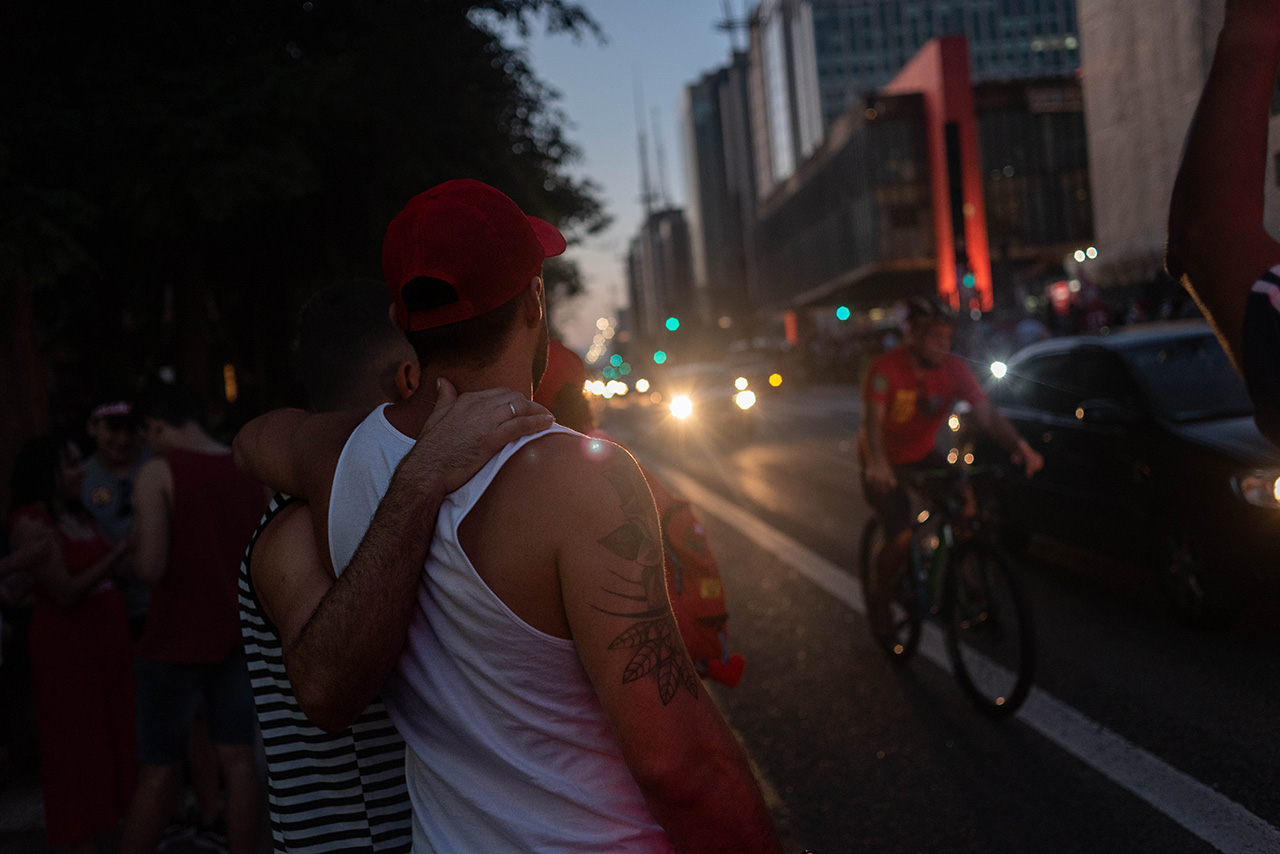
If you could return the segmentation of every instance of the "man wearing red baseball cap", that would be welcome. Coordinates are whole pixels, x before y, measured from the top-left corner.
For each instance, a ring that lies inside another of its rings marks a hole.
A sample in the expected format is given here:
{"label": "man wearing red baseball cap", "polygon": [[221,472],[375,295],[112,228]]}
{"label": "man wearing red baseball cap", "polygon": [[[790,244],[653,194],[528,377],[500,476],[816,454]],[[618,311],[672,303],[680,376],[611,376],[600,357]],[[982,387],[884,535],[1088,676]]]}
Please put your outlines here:
{"label": "man wearing red baseball cap", "polygon": [[[385,625],[352,627],[352,633],[391,636],[381,659],[363,662],[374,675],[392,669],[382,695],[408,746],[406,761],[417,851],[782,851],[744,754],[701,685],[678,634],[663,585],[661,544],[653,501],[636,463],[624,450],[590,459],[579,453],[581,435],[559,426],[511,441],[471,479],[446,496],[415,494],[399,466],[432,414],[438,382],[449,381],[461,392],[502,387],[529,397],[545,366],[548,339],[541,263],[566,247],[555,227],[523,213],[506,195],[477,181],[449,181],[414,198],[389,226],[383,249],[384,271],[394,304],[392,315],[418,353],[423,383],[410,399],[377,409],[352,430],[275,413],[251,424],[237,441],[248,471],[275,488],[311,499],[324,560],[341,568],[370,550],[430,533],[430,548],[418,570],[362,593],[385,603]],[[395,636],[401,613],[407,613],[408,635]],[[527,410],[508,401],[514,419]]]}

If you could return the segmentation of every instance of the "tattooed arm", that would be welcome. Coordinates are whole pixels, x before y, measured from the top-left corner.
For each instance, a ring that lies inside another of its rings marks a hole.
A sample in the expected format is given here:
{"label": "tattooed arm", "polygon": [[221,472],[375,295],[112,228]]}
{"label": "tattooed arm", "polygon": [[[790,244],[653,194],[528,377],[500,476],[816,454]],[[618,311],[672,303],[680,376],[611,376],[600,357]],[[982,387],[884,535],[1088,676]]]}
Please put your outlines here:
{"label": "tattooed arm", "polygon": [[556,490],[545,494],[563,496],[555,510],[556,565],[569,629],[579,656],[611,722],[627,762],[653,814],[681,852],[778,852],[782,849],[744,753],[701,684],[677,630],[663,581],[661,538],[653,499],[635,461],[619,447],[604,462],[580,458],[554,476]]}

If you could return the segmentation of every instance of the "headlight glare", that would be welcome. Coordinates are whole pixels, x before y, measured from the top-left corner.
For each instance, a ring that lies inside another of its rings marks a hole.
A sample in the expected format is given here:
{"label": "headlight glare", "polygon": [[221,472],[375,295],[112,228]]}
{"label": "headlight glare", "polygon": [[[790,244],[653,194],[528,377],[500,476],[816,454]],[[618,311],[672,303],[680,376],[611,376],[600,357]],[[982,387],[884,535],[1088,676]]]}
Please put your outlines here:
{"label": "headlight glare", "polygon": [[1280,470],[1255,470],[1232,477],[1233,490],[1243,499],[1256,506],[1280,510]]}

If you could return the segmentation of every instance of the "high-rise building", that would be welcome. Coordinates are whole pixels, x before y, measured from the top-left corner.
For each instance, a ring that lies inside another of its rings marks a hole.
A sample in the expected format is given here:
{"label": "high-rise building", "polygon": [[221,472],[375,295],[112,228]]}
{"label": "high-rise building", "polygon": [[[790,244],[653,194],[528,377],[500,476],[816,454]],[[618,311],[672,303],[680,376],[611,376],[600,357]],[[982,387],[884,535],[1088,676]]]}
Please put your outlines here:
{"label": "high-rise building", "polygon": [[675,207],[651,212],[631,242],[627,259],[628,288],[634,323],[634,332],[640,345],[660,334],[668,316],[692,316],[694,303],[688,226],[683,211]]}
{"label": "high-rise building", "polygon": [[1080,45],[1076,22],[1076,0],[766,0],[762,0],[752,20],[753,61],[759,62],[760,101],[768,116],[757,129],[757,151],[765,147],[771,154],[767,180],[758,182],[763,197],[792,173],[798,163],[815,150],[827,128],[846,110],[860,106],[867,95],[887,84],[930,38],[964,34],[970,50],[970,75],[974,82],[1073,76],[1080,66]]}
{"label": "high-rise building", "polygon": [[704,75],[702,79],[686,87],[682,107],[688,183],[688,214],[695,295],[698,309],[704,320],[735,315],[748,311],[747,248],[744,238],[754,216],[754,172],[750,142],[746,53],[736,53],[730,65]]}
{"label": "high-rise building", "polygon": [[884,86],[929,39],[948,35],[964,35],[969,47],[972,82],[1074,75],[1080,64],[1075,0],[954,0],[945,3],[932,0],[807,0],[813,5],[812,17],[816,35],[817,76],[823,119],[826,124],[851,106],[860,103],[865,94]]}

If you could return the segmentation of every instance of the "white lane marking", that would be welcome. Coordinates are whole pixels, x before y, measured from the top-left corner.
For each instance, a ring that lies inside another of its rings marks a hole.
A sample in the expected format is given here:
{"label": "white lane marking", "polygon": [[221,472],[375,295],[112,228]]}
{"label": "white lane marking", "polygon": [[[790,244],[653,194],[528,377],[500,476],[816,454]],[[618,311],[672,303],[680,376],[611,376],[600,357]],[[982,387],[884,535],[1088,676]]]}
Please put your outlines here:
{"label": "white lane marking", "polygon": [[[1217,849],[1228,854],[1261,854],[1280,851],[1280,830],[1230,799],[1098,723],[1036,686],[1016,718]],[[865,613],[865,604],[856,580],[836,565],[683,474],[663,467],[653,467],[677,492],[809,578],[813,582],[860,613]],[[950,671],[940,628],[927,622],[919,651],[931,662]]]}

